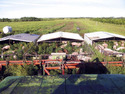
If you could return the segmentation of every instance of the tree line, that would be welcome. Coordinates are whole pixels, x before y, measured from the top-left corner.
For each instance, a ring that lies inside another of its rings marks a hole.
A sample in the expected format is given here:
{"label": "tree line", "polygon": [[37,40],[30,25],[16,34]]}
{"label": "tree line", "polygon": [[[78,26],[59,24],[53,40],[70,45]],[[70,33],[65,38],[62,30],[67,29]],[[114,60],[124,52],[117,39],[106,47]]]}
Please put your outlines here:
{"label": "tree line", "polygon": [[23,17],[19,18],[15,18],[13,19],[5,18],[0,18],[0,22],[18,22],[31,21],[48,21],[52,20],[65,19],[63,18],[44,18],[30,17]]}
{"label": "tree line", "polygon": [[125,25],[125,18],[91,18],[91,20],[98,21],[104,23],[108,23],[121,25]]}
{"label": "tree line", "polygon": [[14,19],[6,18],[0,18],[0,22],[18,22],[31,21],[51,21],[55,20],[68,19],[83,19],[88,17],[73,17],[59,18],[44,18],[30,17],[22,17],[20,18],[12,18]]}
{"label": "tree line", "polygon": [[73,17],[65,18],[44,18],[30,17],[23,17],[19,18],[16,18],[12,19],[6,18],[0,18],[0,22],[18,22],[31,21],[49,21],[54,20],[67,19],[86,19],[84,18],[91,19],[92,20],[101,22],[106,23],[117,24],[121,25],[125,25],[125,18],[123,17],[115,18],[111,17],[105,18],[106,17],[99,18],[85,17],[75,17],[71,18]]}

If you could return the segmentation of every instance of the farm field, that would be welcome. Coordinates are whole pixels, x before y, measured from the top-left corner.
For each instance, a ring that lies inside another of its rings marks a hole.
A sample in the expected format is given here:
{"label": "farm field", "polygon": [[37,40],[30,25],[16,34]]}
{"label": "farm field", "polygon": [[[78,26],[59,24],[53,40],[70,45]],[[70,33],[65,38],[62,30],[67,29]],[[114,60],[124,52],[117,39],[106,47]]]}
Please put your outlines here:
{"label": "farm field", "polygon": [[3,27],[6,26],[11,26],[13,30],[13,34],[26,33],[38,34],[42,35],[43,34],[50,33],[54,32],[59,31],[69,32],[78,33],[82,35],[85,33],[90,32],[100,31],[104,31],[108,32],[115,33],[123,35],[125,35],[125,25],[119,25],[106,23],[102,23],[97,21],[95,21],[88,19],[59,19],[61,20],[45,21],[39,21],[23,22],[0,22],[0,32],[2,32]]}
{"label": "farm field", "polygon": [[[84,33],[100,31],[103,31],[125,35],[125,25],[112,24],[108,23],[104,23],[96,21],[94,21],[90,19],[85,19],[62,19],[46,21],[36,21],[18,22],[0,22],[0,32],[3,32],[2,31],[3,27],[8,25],[12,27],[13,31],[11,34],[28,33],[34,34],[38,34],[40,35],[54,32],[59,31],[69,32],[78,33],[83,37],[84,35]],[[32,57],[23,58],[26,53],[30,55],[31,54],[35,56],[37,51],[38,56],[39,55],[42,55],[54,53],[59,52],[64,52],[68,54],[72,54],[74,52],[79,52],[79,49],[82,48],[84,52],[85,51],[89,52],[90,50],[86,45],[79,47],[73,46],[72,48],[70,41],[67,46],[63,48],[59,47],[63,44],[56,45],[56,43],[52,43],[51,45],[48,43],[39,44],[39,46],[32,46],[35,44],[31,43],[27,43],[21,42],[20,43],[10,44],[10,49],[2,52],[2,50],[0,50],[0,53],[3,53],[3,58],[0,58],[0,60],[25,60],[23,59],[31,60],[34,58]],[[3,75],[2,73],[0,79],[2,79],[7,75],[17,76],[32,75],[37,75],[37,73],[36,72],[31,74],[29,70],[30,68],[33,70],[38,71],[39,68],[32,66],[26,66],[24,69],[24,66],[18,67],[19,71],[23,71],[25,73],[16,72],[12,72],[17,69],[17,66],[13,66],[11,67],[6,68],[5,67],[6,71],[3,71]],[[101,54],[98,50],[93,50],[95,49],[91,47],[95,54],[95,55],[92,56],[92,60],[90,61],[96,60],[96,58],[98,58],[100,62],[109,61],[117,61],[121,60],[120,58],[112,57],[111,58],[107,56]],[[107,67],[107,68],[111,73],[112,74],[125,74],[124,69],[124,67]],[[54,71],[56,72],[51,71],[50,70],[50,74],[52,72],[52,75],[55,74],[57,74],[61,71]],[[4,45],[5,46],[9,44],[7,43],[3,43],[5,44],[0,44],[0,46],[2,49]],[[10,34],[4,35],[6,34],[1,33],[0,35],[0,37],[3,37],[8,35]],[[29,50],[29,48],[32,48],[32,50]],[[24,49],[21,47],[25,47]],[[12,71],[8,71],[11,70],[12,68]],[[6,56],[7,54],[8,56],[8,57]],[[89,51],[86,50],[88,49]],[[14,57],[15,55],[15,59]],[[122,73],[121,71],[122,69]]]}
{"label": "farm field", "polygon": [[[77,19],[59,19],[47,21],[35,21],[17,22],[0,22],[0,32],[2,32],[2,28],[7,25],[12,27],[13,31],[11,34],[27,33],[43,35],[42,34],[50,33],[58,31],[70,32],[77,33],[79,33],[83,38],[84,34],[84,33],[100,31],[103,31],[125,35],[125,25],[112,24],[108,23],[103,23],[98,21],[94,21],[91,19],[83,18],[79,19],[81,18]],[[48,44],[42,44],[44,45],[39,45],[39,48],[35,47],[34,46],[33,50],[29,52],[31,54],[35,53],[36,49],[37,49],[38,54],[49,54],[53,52],[64,51],[59,47],[55,49],[55,44],[52,44],[52,46],[48,46]],[[11,47],[8,52],[6,51],[5,50],[3,54],[7,54],[10,53],[15,52],[19,53],[22,48],[21,44],[22,45],[25,46],[25,50],[17,55],[19,60],[23,58],[22,55],[24,52],[28,50],[28,49],[32,44],[27,45],[26,43],[18,43],[18,44],[10,45]],[[73,51],[72,48],[73,47],[68,47],[68,46],[64,49],[67,49],[70,54],[75,51],[77,52],[78,51],[75,47]],[[9,35],[9,34],[6,34],[6,35],[2,33],[1,35],[0,33],[0,37],[3,37]],[[97,55],[102,57],[101,61],[105,60],[104,59],[103,56],[98,53]],[[5,46],[9,44],[1,44],[0,47],[3,48],[1,47]],[[47,47],[42,47],[45,46]],[[1,54],[1,49],[0,52]],[[44,48],[44,52],[43,50]]]}

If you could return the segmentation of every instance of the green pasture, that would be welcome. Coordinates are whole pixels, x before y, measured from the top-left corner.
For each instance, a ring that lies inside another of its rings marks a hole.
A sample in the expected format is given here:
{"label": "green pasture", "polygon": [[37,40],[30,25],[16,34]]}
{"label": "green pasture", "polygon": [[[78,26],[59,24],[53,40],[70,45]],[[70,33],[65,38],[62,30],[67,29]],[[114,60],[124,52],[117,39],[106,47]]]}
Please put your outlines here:
{"label": "green pasture", "polygon": [[[85,19],[64,19],[49,21],[38,21],[22,22],[0,22],[0,32],[2,32],[3,27],[6,26],[11,26],[13,30],[14,34],[22,33],[26,33],[43,34],[50,33],[54,32],[59,31],[69,32],[78,33],[82,35],[85,33],[90,32],[101,31],[105,31],[113,33],[122,34],[120,35],[125,35],[125,25],[119,25],[106,23],[102,23],[97,21],[89,20],[91,19],[87,19],[83,18]],[[80,28],[79,30],[76,28]]]}
{"label": "green pasture", "polygon": [[18,76],[11,76],[4,79],[0,84],[0,94],[124,94],[125,90],[125,79],[124,81],[125,77],[124,75],[119,75],[99,74],[82,74],[78,75],[72,75],[54,76]]}
{"label": "green pasture", "polygon": [[56,30],[61,28],[64,27],[67,22],[66,20],[66,22],[59,20],[61,21],[56,20],[58,21],[40,21],[26,22],[0,22],[0,32],[2,32],[2,28],[5,26],[11,26],[13,30],[13,31],[15,34],[22,33],[30,33],[39,34],[43,34],[53,32]]}

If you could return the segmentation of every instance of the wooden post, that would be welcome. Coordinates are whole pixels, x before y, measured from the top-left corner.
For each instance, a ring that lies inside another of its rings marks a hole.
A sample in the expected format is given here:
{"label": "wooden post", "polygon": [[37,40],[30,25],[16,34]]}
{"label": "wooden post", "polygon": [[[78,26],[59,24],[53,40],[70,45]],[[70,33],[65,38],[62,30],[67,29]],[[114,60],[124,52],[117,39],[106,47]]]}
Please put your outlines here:
{"label": "wooden post", "polygon": [[9,46],[10,44],[10,38],[9,40]]}
{"label": "wooden post", "polygon": [[44,72],[45,65],[46,64],[42,65],[42,70],[44,76],[45,74],[45,70]]}
{"label": "wooden post", "polygon": [[1,50],[1,57],[3,60],[3,50]]}
{"label": "wooden post", "polygon": [[122,59],[123,65],[125,68],[125,54],[123,54]]}
{"label": "wooden post", "polygon": [[9,62],[9,57],[7,57],[6,61],[6,65],[8,68]]}

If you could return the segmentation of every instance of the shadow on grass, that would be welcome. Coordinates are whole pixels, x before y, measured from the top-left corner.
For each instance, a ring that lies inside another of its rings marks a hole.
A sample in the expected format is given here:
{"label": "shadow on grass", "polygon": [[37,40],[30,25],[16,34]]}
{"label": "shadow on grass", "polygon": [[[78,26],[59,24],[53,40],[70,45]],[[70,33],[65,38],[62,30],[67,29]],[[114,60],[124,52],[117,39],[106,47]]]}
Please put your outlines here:
{"label": "shadow on grass", "polygon": [[[106,75],[106,78],[105,76],[108,72],[107,68],[101,63],[100,62],[98,58],[97,58],[91,63],[81,62],[84,63],[84,67],[82,67],[79,69],[79,73],[81,74],[69,75],[65,75],[64,78],[65,76],[65,80],[57,89],[56,87],[56,91],[55,89],[52,94],[101,94],[108,93],[106,94],[110,93],[110,89],[112,88],[107,89],[109,88],[105,87],[105,82],[103,81],[106,81],[106,85],[107,87],[109,82],[109,84],[111,83],[109,78],[107,76],[109,75]],[[112,92],[114,92],[113,90]]]}

